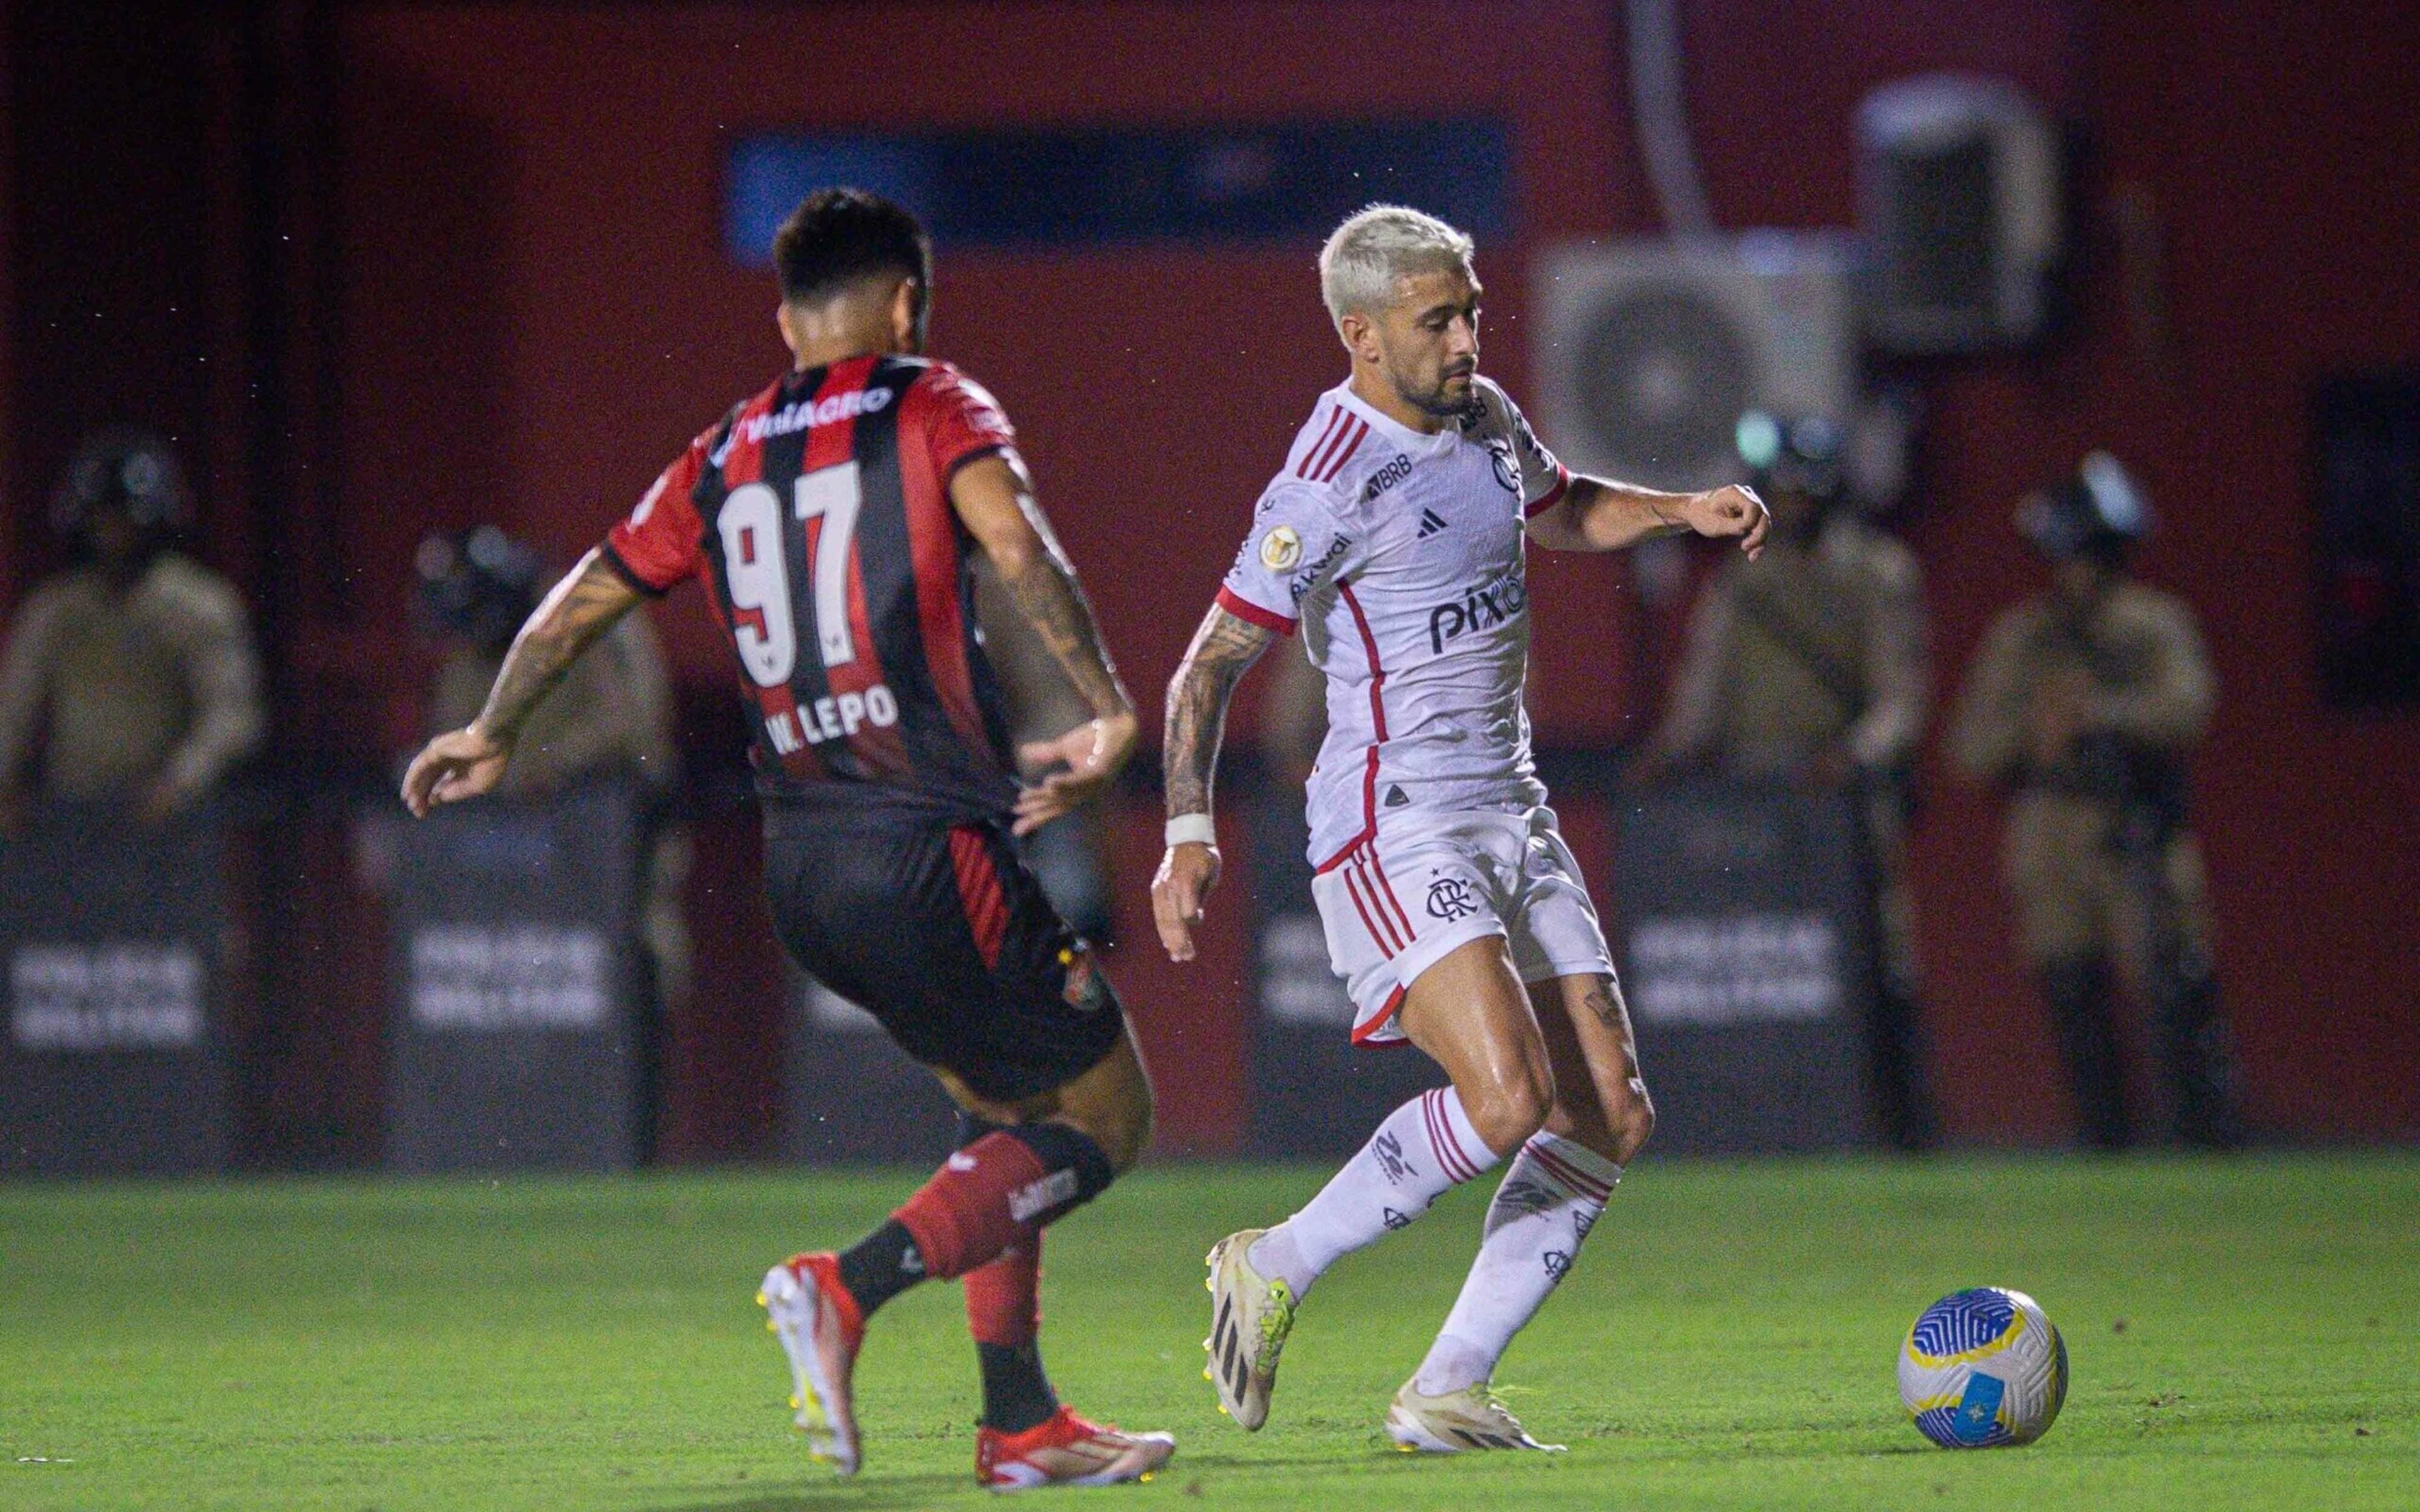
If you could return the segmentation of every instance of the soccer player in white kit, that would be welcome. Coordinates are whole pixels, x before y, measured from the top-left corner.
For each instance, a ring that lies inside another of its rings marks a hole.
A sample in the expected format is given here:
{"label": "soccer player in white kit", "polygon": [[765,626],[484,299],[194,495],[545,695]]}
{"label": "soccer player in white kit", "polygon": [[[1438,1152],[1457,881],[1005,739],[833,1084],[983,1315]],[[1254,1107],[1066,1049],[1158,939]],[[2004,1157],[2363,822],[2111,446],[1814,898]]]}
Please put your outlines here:
{"label": "soccer player in white kit", "polygon": [[1566,471],[1498,386],[1477,375],[1479,287],[1469,237],[1420,211],[1373,205],[1340,225],[1319,256],[1323,296],[1352,362],[1349,380],[1322,395],[1256,510],[1249,534],[1171,685],[1165,735],[1168,848],[1153,887],[1156,924],[1172,959],[1184,961],[1220,866],[1210,812],[1214,770],[1227,704],[1240,676],[1276,639],[1299,629],[1327,685],[1328,732],[1308,791],[1314,887],[1332,964],[1353,999],[1357,1044],[1410,1041],[1443,1066],[1452,1084],[1405,1103],[1309,1203],[1276,1227],[1232,1234],[1211,1251],[1210,1370],[1223,1411],[1252,1430],[1265,1422],[1276,1366],[1297,1305],[1330,1263],[1416,1219],[1438,1195],[1507,1161],[1472,1270],[1432,1350],[1388,1411],[1387,1431],[1400,1446],[1439,1452],[1550,1447],[1532,1440],[1488,1389],[1497,1359],[1563,1275],[1653,1122],[1624,1006],[1595,912],[1533,768],[1524,697],[1528,635],[1524,546],[1606,551],[1682,531],[1736,539],[1752,558],[1769,529],[1763,504],[1745,487],[1674,495]]}

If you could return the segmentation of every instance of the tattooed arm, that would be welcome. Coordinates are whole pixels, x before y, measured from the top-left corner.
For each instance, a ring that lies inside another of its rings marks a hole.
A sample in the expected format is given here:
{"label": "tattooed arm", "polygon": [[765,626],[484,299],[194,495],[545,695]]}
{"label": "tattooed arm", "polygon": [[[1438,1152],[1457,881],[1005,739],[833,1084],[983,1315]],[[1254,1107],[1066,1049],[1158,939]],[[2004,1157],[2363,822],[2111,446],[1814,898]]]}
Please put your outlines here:
{"label": "tattooed arm", "polygon": [[[1274,633],[1214,606],[1203,619],[1170,687],[1164,736],[1167,810],[1171,819],[1210,816],[1216,766],[1228,706],[1240,678],[1277,638]],[[1187,841],[1170,845],[1153,886],[1154,915],[1164,947],[1173,961],[1189,961],[1195,954],[1192,935],[1221,867],[1214,843]]]}
{"label": "tattooed arm", "polygon": [[1623,549],[1653,537],[1694,532],[1706,537],[1736,538],[1751,561],[1761,553],[1771,523],[1763,504],[1751,489],[1735,486],[1692,493],[1665,493],[1594,476],[1574,476],[1562,499],[1528,518],[1529,536],[1549,549],[1604,551]]}
{"label": "tattooed arm", "polygon": [[1023,835],[1078,807],[1109,785],[1129,758],[1139,736],[1139,722],[1130,698],[1115,671],[1071,563],[1050,530],[1021,468],[1005,455],[994,453],[962,465],[952,477],[949,493],[958,516],[994,565],[1022,616],[1031,624],[1095,717],[1057,739],[1031,744],[1019,754],[1030,764],[1064,765],[1019,795],[1014,829]]}
{"label": "tattooed arm", "polygon": [[547,595],[521,628],[505,657],[481,714],[467,727],[434,738],[410,764],[402,787],[403,800],[416,816],[425,816],[432,807],[475,796],[492,790],[504,776],[522,724],[586,648],[642,600],[642,593],[614,569],[601,549],[592,549]]}

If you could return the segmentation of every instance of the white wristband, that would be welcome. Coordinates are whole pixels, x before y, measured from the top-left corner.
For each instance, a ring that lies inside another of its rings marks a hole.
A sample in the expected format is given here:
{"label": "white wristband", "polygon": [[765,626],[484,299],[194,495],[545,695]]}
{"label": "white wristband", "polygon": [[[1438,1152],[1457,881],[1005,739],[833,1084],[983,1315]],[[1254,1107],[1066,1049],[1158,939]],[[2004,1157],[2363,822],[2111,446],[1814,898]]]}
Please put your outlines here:
{"label": "white wristband", "polygon": [[1197,812],[1180,815],[1167,821],[1165,828],[1165,842],[1170,848],[1184,843],[1202,843],[1216,847],[1217,840],[1213,820],[1209,814]]}

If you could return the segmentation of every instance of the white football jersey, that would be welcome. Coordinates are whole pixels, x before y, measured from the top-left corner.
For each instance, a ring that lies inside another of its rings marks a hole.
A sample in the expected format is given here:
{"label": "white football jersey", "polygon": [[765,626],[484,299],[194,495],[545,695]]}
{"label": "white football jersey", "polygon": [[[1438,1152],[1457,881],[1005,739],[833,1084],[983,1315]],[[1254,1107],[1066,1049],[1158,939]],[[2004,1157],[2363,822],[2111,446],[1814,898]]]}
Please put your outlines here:
{"label": "white football jersey", "polygon": [[1528,640],[1524,519],[1560,500],[1570,477],[1497,385],[1478,378],[1468,415],[1431,436],[1403,427],[1340,386],[1323,394],[1257,506],[1252,528],[1217,598],[1228,612],[1284,635],[1301,626],[1311,660],[1326,677],[1327,733],[1308,794],[1311,862],[1323,867],[1373,833],[1381,810],[1412,806],[1463,810],[1525,810],[1545,799],[1534,772],[1524,697]]}

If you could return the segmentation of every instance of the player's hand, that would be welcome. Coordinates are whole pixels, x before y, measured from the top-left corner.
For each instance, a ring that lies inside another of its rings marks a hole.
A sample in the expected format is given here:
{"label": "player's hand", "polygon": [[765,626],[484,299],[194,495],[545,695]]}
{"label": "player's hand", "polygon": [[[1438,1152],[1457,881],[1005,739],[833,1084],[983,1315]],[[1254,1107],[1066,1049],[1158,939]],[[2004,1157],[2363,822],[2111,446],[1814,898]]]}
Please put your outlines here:
{"label": "player's hand", "polygon": [[402,783],[401,798],[415,817],[425,817],[433,807],[483,795],[496,787],[504,776],[512,755],[511,744],[492,736],[474,724],[436,737],[411,761]]}
{"label": "player's hand", "polygon": [[1689,529],[1702,536],[1717,538],[1738,537],[1741,548],[1751,561],[1760,556],[1772,524],[1769,512],[1754,490],[1743,486],[1731,486],[1689,495],[1682,509],[1683,519]]}
{"label": "player's hand", "polygon": [[1200,925],[1207,898],[1217,884],[1222,867],[1219,853],[1214,845],[1192,841],[1168,847],[1152,885],[1154,918],[1163,945],[1172,962],[1189,962],[1195,958],[1194,932]]}
{"label": "player's hand", "polygon": [[1020,748],[1019,759],[1029,767],[1060,767],[1021,792],[1015,806],[1014,834],[1023,836],[1080,806],[1109,787],[1131,756],[1139,736],[1139,721],[1132,712],[1094,719],[1054,740],[1029,743]]}

